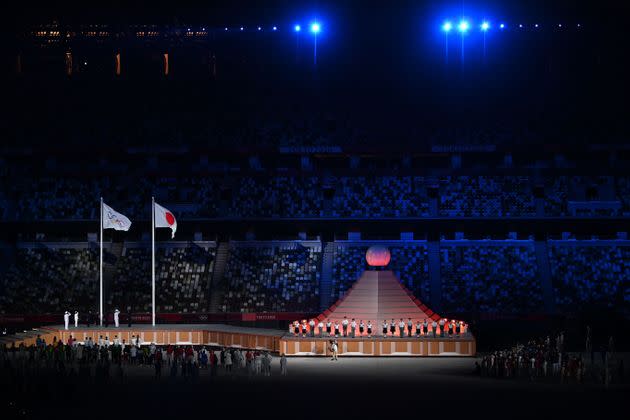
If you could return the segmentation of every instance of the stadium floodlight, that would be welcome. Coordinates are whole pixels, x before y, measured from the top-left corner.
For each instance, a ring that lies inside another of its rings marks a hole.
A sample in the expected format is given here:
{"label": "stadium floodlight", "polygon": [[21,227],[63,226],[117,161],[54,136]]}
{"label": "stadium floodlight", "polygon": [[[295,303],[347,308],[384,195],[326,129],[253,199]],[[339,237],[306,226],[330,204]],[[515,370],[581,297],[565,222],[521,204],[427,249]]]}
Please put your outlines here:
{"label": "stadium floodlight", "polygon": [[447,33],[451,31],[452,27],[452,23],[450,21],[446,21],[442,26],[442,30]]}
{"label": "stadium floodlight", "polygon": [[537,28],[540,26],[537,24],[535,24],[534,27]]}
{"label": "stadium floodlight", "polygon": [[257,28],[259,32],[260,31],[261,31],[262,28],[260,26]]}
{"label": "stadium floodlight", "polygon": [[298,24],[297,23],[294,27],[294,31],[296,32],[300,32],[301,30],[301,26]]}
{"label": "stadium floodlight", "polygon": [[519,24],[519,28],[523,28],[523,25],[521,24]]}
{"label": "stadium floodlight", "polygon": [[562,26],[562,24],[558,24],[558,27],[561,28]]}
{"label": "stadium floodlight", "polygon": [[459,32],[463,33],[467,32],[469,28],[469,24],[468,21],[464,20],[463,20],[459,22],[458,27]]}
{"label": "stadium floodlight", "polygon": [[228,28],[226,27],[223,29],[226,31],[228,31]]}
{"label": "stadium floodlight", "polygon": [[313,22],[310,27],[311,32],[315,34],[319,33],[321,28],[320,29],[320,24],[317,22]]}
{"label": "stadium floodlight", "polygon": [[482,31],[486,31],[490,28],[490,24],[486,21],[484,21],[480,26],[480,27]]}
{"label": "stadium floodlight", "polygon": [[272,30],[275,31],[277,30],[277,27],[275,26],[273,26]]}
{"label": "stadium floodlight", "polygon": [[504,29],[505,28],[505,24],[503,23],[500,24],[500,29]]}
{"label": "stadium floodlight", "polygon": [[244,29],[244,27],[241,26],[240,29],[242,32]]}

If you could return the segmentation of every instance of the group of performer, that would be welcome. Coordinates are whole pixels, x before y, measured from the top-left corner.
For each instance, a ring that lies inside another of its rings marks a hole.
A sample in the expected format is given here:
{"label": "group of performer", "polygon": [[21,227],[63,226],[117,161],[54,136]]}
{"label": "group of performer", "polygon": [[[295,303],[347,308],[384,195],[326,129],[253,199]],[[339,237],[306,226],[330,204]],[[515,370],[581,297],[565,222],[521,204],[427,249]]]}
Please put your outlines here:
{"label": "group of performer", "polygon": [[[414,323],[410,317],[406,322],[401,318],[398,323],[393,319],[389,322],[384,319],[381,325],[382,337],[418,337],[458,337],[466,332],[467,326],[463,321],[454,319],[450,320],[444,318],[437,320],[431,320],[425,319],[416,321],[414,330]],[[351,338],[364,337],[370,338],[377,335],[370,319],[366,324],[362,319],[358,323],[353,317],[350,321],[345,316],[341,322],[337,319],[333,322],[327,318],[326,322],[321,320],[317,321],[315,319],[298,321],[289,324],[289,333],[297,337],[333,337],[347,337]]]}
{"label": "group of performer", "polygon": [[[76,328],[78,328],[79,320],[79,312],[74,310],[74,316],[68,311],[64,311],[64,324],[65,330],[69,330],[70,321],[70,317],[73,316],[74,326]],[[118,328],[120,325],[120,311],[116,308],[113,315],[115,327]],[[89,327],[90,320],[88,318],[88,322],[87,326]]]}

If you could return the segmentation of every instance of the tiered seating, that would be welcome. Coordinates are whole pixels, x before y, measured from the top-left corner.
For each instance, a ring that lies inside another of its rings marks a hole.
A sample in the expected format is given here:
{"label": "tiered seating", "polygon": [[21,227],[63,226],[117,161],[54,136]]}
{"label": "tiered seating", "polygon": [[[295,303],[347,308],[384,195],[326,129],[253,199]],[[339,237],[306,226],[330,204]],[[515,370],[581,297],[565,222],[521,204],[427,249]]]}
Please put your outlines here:
{"label": "tiered seating", "polygon": [[458,177],[446,177],[441,180],[439,207],[440,215],[451,217],[499,217],[503,216],[512,217],[531,216],[535,215],[535,202],[530,180],[526,177],[518,177],[460,176]]}
{"label": "tiered seating", "polygon": [[320,217],[323,206],[323,196],[319,178],[315,177],[296,178],[279,176],[275,177],[256,178],[250,177],[240,179],[238,186],[233,195],[229,212],[230,216],[253,217]]}
{"label": "tiered seating", "polygon": [[[211,177],[199,176],[165,177],[129,176],[125,177],[109,176],[83,179],[64,176],[31,176],[27,174],[8,175],[12,180],[4,183],[6,191],[0,192],[0,215],[4,208],[11,208],[6,217],[41,220],[98,219],[98,197],[102,194],[108,204],[133,219],[147,219],[150,214],[150,198],[153,194],[161,204],[176,205],[178,219],[228,217],[259,218],[316,218],[323,217],[370,218],[427,217],[431,215],[425,177],[407,176],[314,176],[252,175]],[[533,187],[536,183],[526,176],[458,176],[441,178],[438,202],[438,215],[445,217],[536,217],[536,203]],[[606,217],[630,213],[630,182],[628,177],[549,176],[544,178],[544,208],[546,216],[555,217],[568,215]],[[598,201],[592,206],[588,206],[588,201]],[[576,202],[571,207],[567,206],[571,200]],[[596,197],[592,197],[592,191],[596,191]]]}
{"label": "tiered seating", "polygon": [[626,304],[630,302],[630,296],[627,292],[630,281],[630,246],[599,246],[595,244],[574,246],[577,244],[569,242],[549,242],[548,252],[557,310],[568,311],[575,311],[590,305],[594,307],[622,307],[625,299]]}
{"label": "tiered seating", "polygon": [[545,178],[545,198],[544,207],[546,216],[567,216],[567,210],[568,188],[569,181],[567,177],[561,176],[562,177]]}
{"label": "tiered seating", "polygon": [[333,199],[332,216],[339,217],[425,217],[429,215],[429,206],[423,177],[403,177],[383,176],[381,177],[342,177],[338,179],[337,193]]}
{"label": "tiered seating", "polygon": [[98,252],[92,249],[82,248],[54,248],[43,247],[39,248],[21,248],[17,250],[15,263],[1,276],[0,311],[4,313],[53,313],[60,314],[67,310],[78,310],[82,312],[95,307],[98,295]]}
{"label": "tiered seating", "polygon": [[223,311],[228,312],[300,311],[313,311],[318,309],[319,301],[319,287],[321,256],[321,244],[307,246],[297,243],[289,243],[280,245],[242,246],[234,245],[231,249],[226,268],[225,277],[227,288],[224,298]]}
{"label": "tiered seating", "polygon": [[207,311],[208,303],[208,283],[211,279],[211,275],[213,271],[216,247],[200,247],[195,245],[184,248],[169,248],[161,249],[157,256],[159,260],[157,267],[156,281],[159,286],[159,292],[157,300],[157,312],[176,312],[191,313]]}
{"label": "tiered seating", "polygon": [[334,299],[340,298],[344,296],[347,290],[351,288],[353,283],[358,280],[361,275],[368,267],[365,257],[367,250],[370,247],[367,244],[354,246],[336,244],[334,251],[331,294]]}
{"label": "tiered seating", "polygon": [[116,263],[116,269],[113,281],[108,298],[108,306],[111,308],[117,307],[118,309],[131,307],[132,311],[137,312],[151,312],[151,252],[149,248],[145,247],[138,248],[125,248],[122,255]]}
{"label": "tiered seating", "polygon": [[519,244],[489,244],[477,243],[469,245],[441,245],[442,304],[445,311],[458,313],[465,312],[491,312],[514,313],[534,312],[542,309],[542,291],[537,275],[537,267],[533,243]]}
{"label": "tiered seating", "polygon": [[430,286],[427,247],[424,245],[413,244],[409,243],[401,246],[390,246],[391,260],[390,267],[407,288],[413,292],[416,297],[426,303],[430,303]]}
{"label": "tiered seating", "polygon": [[[194,244],[184,247],[160,247],[156,249],[156,312],[190,313],[203,312],[207,311],[208,303],[208,283],[211,279],[216,248],[212,246],[198,246]],[[151,311],[151,260],[150,249],[146,247],[133,248],[129,247],[124,250],[123,256],[116,262],[116,272],[108,301],[110,307],[126,308],[131,306],[134,311],[141,312]]]}
{"label": "tiered seating", "polygon": [[22,219],[52,220],[57,219],[92,219],[95,213],[98,217],[98,203],[100,187],[95,181],[77,178],[49,177],[34,179],[32,185],[27,179],[20,182],[22,191],[17,202],[18,213]]}
{"label": "tiered seating", "polygon": [[618,177],[616,180],[616,188],[617,196],[620,200],[622,204],[622,214],[626,215],[626,216],[630,215],[630,177]]}

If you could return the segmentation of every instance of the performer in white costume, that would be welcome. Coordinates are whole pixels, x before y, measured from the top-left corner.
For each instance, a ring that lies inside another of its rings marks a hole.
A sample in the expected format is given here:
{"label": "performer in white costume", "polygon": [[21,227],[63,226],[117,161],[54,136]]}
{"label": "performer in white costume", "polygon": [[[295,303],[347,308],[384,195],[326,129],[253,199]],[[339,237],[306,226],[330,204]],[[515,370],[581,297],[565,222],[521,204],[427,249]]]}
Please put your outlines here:
{"label": "performer in white costume", "polygon": [[70,316],[70,312],[66,311],[65,310],[64,317],[64,322],[65,330],[68,330],[69,326]]}

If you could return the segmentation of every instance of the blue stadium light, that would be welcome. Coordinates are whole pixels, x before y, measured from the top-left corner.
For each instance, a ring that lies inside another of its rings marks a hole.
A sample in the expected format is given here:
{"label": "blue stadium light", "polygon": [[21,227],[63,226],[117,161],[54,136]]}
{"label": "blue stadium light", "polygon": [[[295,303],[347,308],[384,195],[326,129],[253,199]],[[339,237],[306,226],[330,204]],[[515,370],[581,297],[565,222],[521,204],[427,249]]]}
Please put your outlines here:
{"label": "blue stadium light", "polygon": [[452,27],[452,23],[450,21],[446,21],[442,26],[442,30],[447,33],[451,31]]}
{"label": "blue stadium light", "polygon": [[500,24],[500,29],[504,29],[505,28],[505,24],[503,23]]}
{"label": "blue stadium light", "polygon": [[537,24],[535,24],[534,27],[537,28],[540,26]]}
{"label": "blue stadium light", "polygon": [[486,31],[490,28],[490,24],[486,21],[484,21],[480,26],[480,27],[482,31]]}
{"label": "blue stadium light", "polygon": [[276,25],[275,27],[274,25],[272,29],[274,30],[272,31],[274,31],[278,30],[277,29]]}
{"label": "blue stadium light", "polygon": [[259,32],[260,31],[261,31],[262,28],[260,26],[257,28]]}
{"label": "blue stadium light", "polygon": [[319,33],[321,28],[320,29],[320,24],[317,22],[315,22],[311,24],[310,28],[311,32],[315,34]]}
{"label": "blue stadium light", "polygon": [[240,29],[242,32],[244,29],[244,27],[241,26]]}
{"label": "blue stadium light", "polygon": [[469,24],[466,20],[462,20],[458,25],[458,30],[462,33],[463,33],[467,32],[469,28]]}
{"label": "blue stadium light", "polygon": [[294,31],[296,32],[300,32],[301,30],[301,26],[298,24],[294,26]]}
{"label": "blue stadium light", "polygon": [[228,28],[226,27],[223,29],[226,31],[228,31]]}
{"label": "blue stadium light", "polygon": [[558,27],[561,28],[562,26],[562,24],[558,24]]}
{"label": "blue stadium light", "polygon": [[519,24],[519,28],[523,28],[523,25],[521,24]]}

